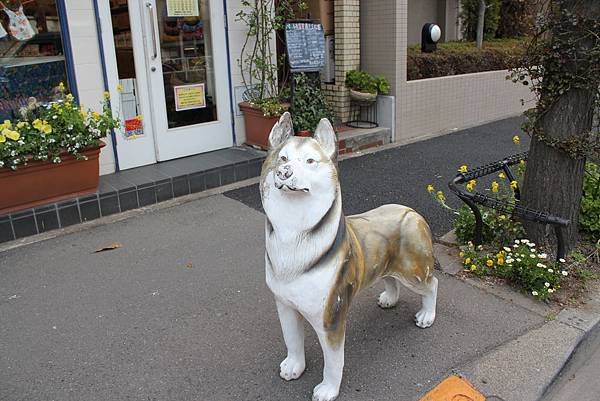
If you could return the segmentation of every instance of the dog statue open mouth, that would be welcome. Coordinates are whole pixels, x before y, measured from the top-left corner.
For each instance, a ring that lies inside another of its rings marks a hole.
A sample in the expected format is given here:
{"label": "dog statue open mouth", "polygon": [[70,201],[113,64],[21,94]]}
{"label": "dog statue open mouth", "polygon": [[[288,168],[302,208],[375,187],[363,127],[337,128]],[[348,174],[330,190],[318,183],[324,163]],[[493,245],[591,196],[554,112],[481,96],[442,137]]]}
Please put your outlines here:
{"label": "dog statue open mouth", "polygon": [[383,308],[393,307],[398,300],[400,283],[422,296],[422,307],[415,317],[416,325],[425,329],[433,324],[436,312],[437,280],[433,275],[434,262],[430,229],[422,216],[410,208],[398,205],[385,205],[362,214],[345,217],[342,212],[342,202],[336,162],[336,135],[328,119],[321,120],[313,138],[294,137],[290,113],[285,113],[272,129],[269,139],[270,149],[262,169],[260,185],[262,202],[266,215],[266,282],[275,297],[279,317],[287,350],[287,356],[280,365],[280,376],[287,381],[299,378],[305,369],[304,338],[304,319],[308,321],[317,334],[324,356],[323,381],[314,388],[312,401],[331,401],[337,397],[342,377],[346,321],[351,302],[361,289],[366,288],[380,278],[384,280],[385,290],[379,297],[378,303]]}

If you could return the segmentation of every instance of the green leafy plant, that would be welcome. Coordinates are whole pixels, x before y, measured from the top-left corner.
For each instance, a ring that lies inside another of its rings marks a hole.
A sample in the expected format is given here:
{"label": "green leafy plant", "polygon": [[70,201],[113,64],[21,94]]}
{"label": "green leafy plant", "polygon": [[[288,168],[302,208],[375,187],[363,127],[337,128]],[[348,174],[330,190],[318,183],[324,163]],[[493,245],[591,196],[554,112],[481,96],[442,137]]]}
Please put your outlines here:
{"label": "green leafy plant", "polygon": [[65,152],[74,156],[79,159],[84,159],[83,150],[100,146],[100,139],[104,137],[113,129],[118,127],[120,123],[118,119],[114,118],[110,109],[108,92],[105,93],[101,113],[83,109],[75,102],[73,96],[65,91],[64,86],[61,82],[57,90],[56,100],[47,104],[41,104],[31,97],[28,106],[20,110],[21,118],[15,121],[6,120],[0,126],[0,166],[14,170],[31,161],[39,160],[44,161],[49,160],[55,163],[61,163],[61,154]]}
{"label": "green leafy plant", "polygon": [[345,81],[345,85],[349,88],[359,92],[377,94],[389,94],[390,86],[387,80],[381,76],[373,76],[364,71],[352,70],[346,73]]}
{"label": "green leafy plant", "polygon": [[[524,235],[524,230],[521,223],[511,218],[511,216],[493,209],[484,209],[482,212],[483,228],[482,232],[484,244],[492,244],[498,246],[511,241]],[[453,223],[457,237],[462,244],[465,244],[472,240],[475,226],[475,220],[472,210],[466,206],[459,208],[458,214]]]}
{"label": "green leafy plant", "polygon": [[[238,21],[243,22],[247,28],[246,37],[242,46],[240,58],[238,62],[249,103],[261,110],[265,116],[275,116],[283,113],[284,107],[277,108],[274,103],[280,103],[281,97],[278,80],[278,61],[284,64],[285,58],[277,61],[273,37],[283,30],[285,21],[289,19],[294,19],[295,12],[306,9],[306,3],[301,0],[241,0],[242,8],[236,15]],[[281,87],[285,87],[285,79],[281,83]]]}
{"label": "green leafy plant", "polygon": [[583,192],[580,207],[580,211],[579,222],[581,230],[590,234],[596,238],[600,238],[600,170],[597,165],[591,162],[587,162],[584,177]]}
{"label": "green leafy plant", "polygon": [[306,74],[300,73],[294,75],[295,84],[295,88],[293,106],[291,111],[294,128],[298,131],[307,131],[314,132],[319,122],[323,118],[328,118],[333,124],[333,112],[326,100],[325,96],[320,87],[320,83],[310,83]]}

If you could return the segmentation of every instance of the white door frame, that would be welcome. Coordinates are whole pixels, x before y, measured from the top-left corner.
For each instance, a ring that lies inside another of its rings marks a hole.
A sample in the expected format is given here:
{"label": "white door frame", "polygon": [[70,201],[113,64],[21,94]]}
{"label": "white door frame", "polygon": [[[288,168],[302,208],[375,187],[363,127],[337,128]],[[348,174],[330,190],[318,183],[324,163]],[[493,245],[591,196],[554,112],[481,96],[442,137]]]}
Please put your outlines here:
{"label": "white door frame", "polygon": [[156,8],[156,0],[145,0],[139,2],[145,36],[146,64],[147,79],[151,100],[154,107],[151,114],[154,130],[154,135],[157,160],[161,161],[233,146],[233,138],[231,134],[231,116],[226,37],[225,31],[223,1],[217,0],[206,0],[209,4],[211,30],[209,34],[211,39],[211,48],[206,50],[212,58],[217,112],[217,120],[210,122],[174,128],[168,128],[160,45],[160,33],[158,24],[157,13],[163,11]]}
{"label": "white door frame", "polygon": [[[145,62],[143,52],[134,52],[135,69],[138,93],[137,97],[142,113],[143,136],[132,139],[125,139],[123,128],[115,129],[117,156],[120,170],[157,163],[152,122],[146,117],[152,114],[145,71]],[[112,99],[111,106],[114,115],[122,118],[120,107],[120,95],[117,89],[119,81],[110,5],[108,0],[98,1],[98,8],[101,34],[105,57],[105,66],[108,83],[108,90]],[[132,43],[143,43],[141,29],[135,29],[133,23],[135,18],[130,18],[132,25]],[[135,5],[139,0],[130,0],[129,5],[129,11],[130,15],[138,9]]]}
{"label": "white door frame", "polygon": [[[146,4],[150,1],[156,13],[155,0],[129,0],[128,4],[131,28],[132,43],[135,50],[143,47],[144,51],[134,51],[135,70],[138,93],[137,100],[141,108],[144,135],[133,139],[126,139],[121,128],[115,131],[118,162],[120,170],[156,163],[156,162],[233,146],[234,142],[232,133],[231,96],[229,85],[229,70],[228,66],[224,2],[220,0],[209,0],[212,47],[215,75],[215,92],[217,96],[217,121],[186,127],[167,129],[166,111],[164,104],[164,89],[151,84],[151,74],[159,74],[162,83],[162,66],[159,49],[156,60],[151,60],[150,53],[152,45],[152,38]],[[119,81],[110,5],[108,0],[100,0],[98,4],[98,9],[102,42],[105,58],[105,66],[113,114],[121,117],[119,94],[117,88]],[[197,140],[192,144],[173,136],[185,131],[195,130],[194,135],[203,137],[203,141]],[[154,23],[156,41],[160,38],[156,22]],[[157,71],[150,71],[153,66]]]}

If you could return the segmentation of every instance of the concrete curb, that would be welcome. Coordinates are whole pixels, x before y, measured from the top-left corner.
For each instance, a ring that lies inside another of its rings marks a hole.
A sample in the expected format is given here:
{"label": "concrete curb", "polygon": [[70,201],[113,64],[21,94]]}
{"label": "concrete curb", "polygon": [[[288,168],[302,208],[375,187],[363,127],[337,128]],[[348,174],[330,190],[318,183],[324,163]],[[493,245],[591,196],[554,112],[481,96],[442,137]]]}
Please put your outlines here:
{"label": "concrete curb", "polygon": [[[538,401],[557,377],[575,350],[588,334],[600,324],[600,286],[596,285],[589,291],[589,299],[583,306],[576,308],[565,308],[560,310],[535,300],[507,286],[492,286],[480,280],[463,278],[464,281],[493,295],[514,303],[522,308],[547,318],[546,323],[515,338],[456,368],[453,372],[464,376],[489,398],[505,401]],[[434,254],[440,265],[440,269],[447,274],[456,276],[457,270],[456,266],[462,266],[455,243],[448,239],[453,237],[449,233],[442,237],[434,246]]]}

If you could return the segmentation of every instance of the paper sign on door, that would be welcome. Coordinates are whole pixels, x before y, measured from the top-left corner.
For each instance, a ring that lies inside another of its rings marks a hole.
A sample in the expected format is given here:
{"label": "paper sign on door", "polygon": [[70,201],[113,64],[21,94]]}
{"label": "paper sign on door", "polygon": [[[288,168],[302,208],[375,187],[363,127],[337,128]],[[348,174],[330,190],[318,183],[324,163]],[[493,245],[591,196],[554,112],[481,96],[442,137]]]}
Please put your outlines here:
{"label": "paper sign on door", "polygon": [[174,86],[175,104],[176,111],[180,111],[203,108],[206,108],[205,89],[204,83],[200,84],[185,85],[179,86]]}
{"label": "paper sign on door", "polygon": [[167,0],[167,17],[195,17],[199,16],[198,0]]}

